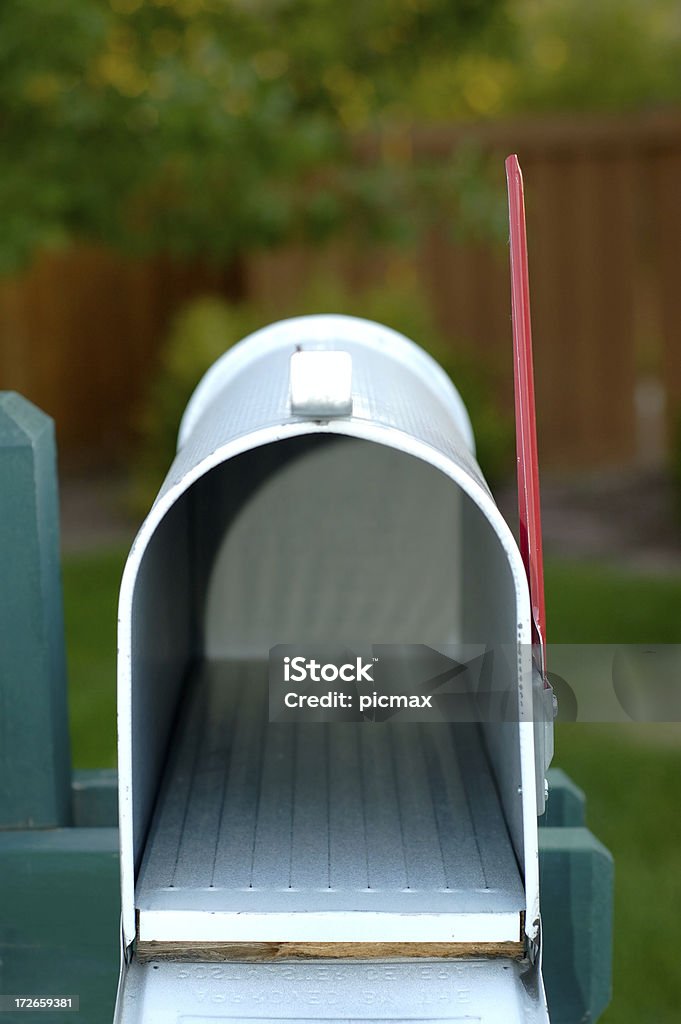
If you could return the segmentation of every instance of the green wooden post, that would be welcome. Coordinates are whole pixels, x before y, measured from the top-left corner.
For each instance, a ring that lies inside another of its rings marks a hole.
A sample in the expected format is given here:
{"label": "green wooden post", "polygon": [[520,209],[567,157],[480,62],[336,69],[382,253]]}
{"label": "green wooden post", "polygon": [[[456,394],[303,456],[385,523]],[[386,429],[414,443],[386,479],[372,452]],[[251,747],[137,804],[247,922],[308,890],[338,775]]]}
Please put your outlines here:
{"label": "green wooden post", "polygon": [[549,797],[544,815],[539,820],[540,827],[579,827],[585,825],[585,816],[586,798],[584,792],[559,768],[550,768],[547,774],[547,779],[549,786]]}
{"label": "green wooden post", "polygon": [[542,898],[543,972],[552,1024],[587,1024],[598,1020],[611,999],[614,874],[613,857],[585,826],[585,795],[563,771],[556,768],[548,771],[549,795],[546,814],[539,820],[539,852]]}
{"label": "green wooden post", "polygon": [[70,765],[62,598],[59,553],[59,523],[54,426],[52,420],[24,398],[12,392],[0,392],[0,828],[49,828],[71,823]]}
{"label": "green wooden post", "polygon": [[598,1020],[611,999],[614,870],[612,856],[587,828],[581,827],[540,827],[540,870],[542,889],[543,955],[543,972],[552,1024],[584,1024]]}
{"label": "green wooden post", "polygon": [[0,1014],[3,1024],[66,1024],[67,1020],[84,1024],[111,1024],[120,956],[120,917],[118,835],[116,828],[69,828],[52,830],[13,831],[0,834],[0,992],[4,994],[79,995],[80,1013],[51,1013],[43,1011]]}

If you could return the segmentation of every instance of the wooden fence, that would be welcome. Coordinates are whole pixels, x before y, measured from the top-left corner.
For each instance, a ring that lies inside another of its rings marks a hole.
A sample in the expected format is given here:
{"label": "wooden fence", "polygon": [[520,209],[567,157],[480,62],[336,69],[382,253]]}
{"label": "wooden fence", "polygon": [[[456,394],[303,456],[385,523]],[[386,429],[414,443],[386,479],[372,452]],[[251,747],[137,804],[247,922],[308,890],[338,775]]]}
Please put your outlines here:
{"label": "wooden fence", "polygon": [[[460,143],[471,140],[500,161],[509,150],[519,152],[526,183],[541,462],[546,469],[624,466],[664,457],[672,423],[681,405],[681,113],[629,118],[575,118],[510,122],[414,133],[413,156],[447,159]],[[0,282],[0,387],[19,390],[55,417],[63,460],[68,464],[98,462],[126,454],[135,414],[152,374],[158,349],[173,313],[190,297],[206,292],[242,293],[272,308],[296,291],[320,257],[316,252],[287,249],[251,258],[240,278],[197,265],[181,267],[166,259],[135,263],[100,249],[79,247],[64,253],[42,254],[26,274]],[[433,232],[414,256],[443,329],[454,342],[508,362],[508,390],[501,398],[511,405],[511,381],[508,264],[503,246],[453,243],[447,231]],[[350,282],[378,275],[384,254],[337,247],[326,257]],[[641,394],[655,398],[643,407]]]}

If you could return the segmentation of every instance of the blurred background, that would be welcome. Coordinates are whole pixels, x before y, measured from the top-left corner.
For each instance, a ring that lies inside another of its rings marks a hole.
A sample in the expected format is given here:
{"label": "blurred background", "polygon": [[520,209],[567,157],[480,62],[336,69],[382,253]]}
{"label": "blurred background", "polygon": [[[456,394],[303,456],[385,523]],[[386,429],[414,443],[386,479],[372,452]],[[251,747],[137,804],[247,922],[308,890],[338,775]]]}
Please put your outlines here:
{"label": "blurred background", "polygon": [[[344,0],[3,0],[0,11],[0,388],[20,391],[55,418],[59,445],[73,757],[80,768],[115,764],[115,625],[118,582],[127,547],[172,458],[176,428],[186,400],[208,364],[245,333],[282,316],[321,311],[350,312],[389,323],[432,351],[454,378],[473,416],[481,464],[509,521],[515,523],[513,405],[504,156],[517,151],[525,175],[546,554],[549,639],[555,642],[680,642],[681,621],[681,7],[667,0]],[[556,761],[587,791],[590,827],[614,851],[617,875],[614,1000],[604,1019],[609,1024],[677,1022],[681,999],[681,816],[678,812],[681,732],[672,726],[563,725],[558,728]]]}

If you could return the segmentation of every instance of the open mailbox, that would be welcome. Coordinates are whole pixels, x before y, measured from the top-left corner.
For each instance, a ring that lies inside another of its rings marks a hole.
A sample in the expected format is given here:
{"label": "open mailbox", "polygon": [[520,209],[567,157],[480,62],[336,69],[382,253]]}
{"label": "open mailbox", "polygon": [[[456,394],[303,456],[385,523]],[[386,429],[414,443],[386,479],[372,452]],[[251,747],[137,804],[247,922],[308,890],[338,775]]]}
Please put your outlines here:
{"label": "open mailbox", "polygon": [[[122,1024],[198,1024],[205,1021],[477,1020],[496,1024],[548,1020],[541,978],[537,815],[543,808],[548,733],[541,676],[533,666],[531,593],[520,552],[479,471],[468,413],[447,374],[417,345],[383,326],[345,316],[314,316],[277,323],[237,344],[210,369],[191,398],[181,425],[177,458],[130,552],[122,583],[119,613],[119,767],[123,957],[115,1020]],[[494,660],[495,684],[518,712],[505,721],[270,721],[268,690],[269,650],[281,644],[346,644],[356,649],[406,642],[438,649],[467,642],[506,648],[514,657]]]}

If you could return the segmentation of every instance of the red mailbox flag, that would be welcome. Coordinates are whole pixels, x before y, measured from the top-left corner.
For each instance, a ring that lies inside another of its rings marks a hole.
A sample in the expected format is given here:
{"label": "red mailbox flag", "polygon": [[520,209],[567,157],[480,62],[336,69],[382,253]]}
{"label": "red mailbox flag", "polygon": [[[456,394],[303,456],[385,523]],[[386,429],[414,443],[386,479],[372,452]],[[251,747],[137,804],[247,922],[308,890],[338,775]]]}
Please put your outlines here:
{"label": "red mailbox flag", "polygon": [[541,519],[534,386],[526,229],[522,175],[517,156],[513,153],[505,161],[509,203],[512,315],[518,497],[520,528],[520,549],[528,578],[532,610],[533,643],[539,656],[540,666],[544,672],[546,634]]}

